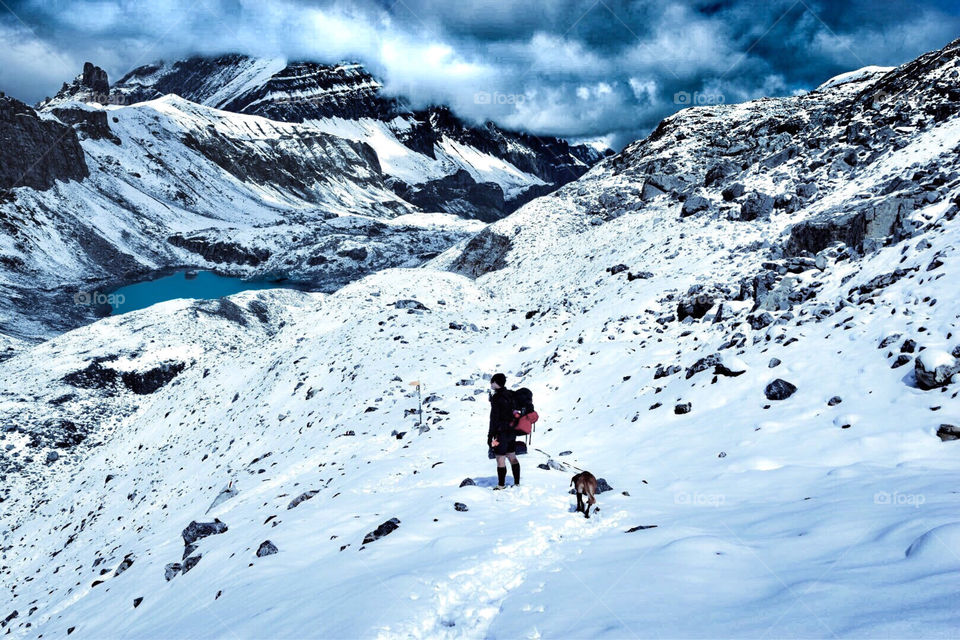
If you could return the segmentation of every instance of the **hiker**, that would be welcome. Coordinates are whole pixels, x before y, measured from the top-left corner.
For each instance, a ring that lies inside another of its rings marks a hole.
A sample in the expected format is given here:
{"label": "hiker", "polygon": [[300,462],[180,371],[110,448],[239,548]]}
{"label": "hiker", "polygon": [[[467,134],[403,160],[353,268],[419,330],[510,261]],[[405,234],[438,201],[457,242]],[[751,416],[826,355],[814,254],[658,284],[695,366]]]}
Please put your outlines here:
{"label": "hiker", "polygon": [[520,466],[516,454],[516,433],[514,427],[515,420],[514,411],[514,402],[511,391],[506,388],[506,376],[502,373],[497,373],[492,376],[490,385],[493,392],[489,398],[491,405],[489,428],[487,438],[488,447],[492,448],[497,461],[498,485],[493,489],[497,490],[505,488],[506,469],[505,460],[510,459],[515,486],[519,485],[520,477]]}

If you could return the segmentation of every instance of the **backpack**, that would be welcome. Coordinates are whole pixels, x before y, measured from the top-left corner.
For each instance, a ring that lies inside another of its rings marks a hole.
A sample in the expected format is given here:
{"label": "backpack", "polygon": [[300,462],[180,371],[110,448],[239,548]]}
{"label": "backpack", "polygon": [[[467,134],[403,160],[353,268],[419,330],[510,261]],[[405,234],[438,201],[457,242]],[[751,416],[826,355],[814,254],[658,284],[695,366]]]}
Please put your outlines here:
{"label": "backpack", "polygon": [[513,392],[514,408],[514,415],[516,419],[514,426],[515,430],[527,436],[529,441],[539,416],[535,410],[533,403],[532,392],[526,388],[521,388]]}

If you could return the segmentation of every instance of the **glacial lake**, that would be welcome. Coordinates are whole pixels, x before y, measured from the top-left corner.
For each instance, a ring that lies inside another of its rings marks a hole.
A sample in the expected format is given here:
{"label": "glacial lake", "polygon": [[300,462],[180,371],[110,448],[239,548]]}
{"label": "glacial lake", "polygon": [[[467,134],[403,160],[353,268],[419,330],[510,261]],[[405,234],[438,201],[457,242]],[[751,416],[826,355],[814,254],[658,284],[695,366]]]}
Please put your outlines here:
{"label": "glacial lake", "polygon": [[[285,288],[305,289],[308,287],[287,281],[257,280],[247,280],[237,277],[224,276],[208,271],[191,272],[179,271],[166,276],[126,286],[112,291],[108,301],[112,308],[112,314],[116,315],[146,308],[157,303],[180,298],[205,299],[215,299],[250,290]],[[188,278],[188,273],[197,273]]]}

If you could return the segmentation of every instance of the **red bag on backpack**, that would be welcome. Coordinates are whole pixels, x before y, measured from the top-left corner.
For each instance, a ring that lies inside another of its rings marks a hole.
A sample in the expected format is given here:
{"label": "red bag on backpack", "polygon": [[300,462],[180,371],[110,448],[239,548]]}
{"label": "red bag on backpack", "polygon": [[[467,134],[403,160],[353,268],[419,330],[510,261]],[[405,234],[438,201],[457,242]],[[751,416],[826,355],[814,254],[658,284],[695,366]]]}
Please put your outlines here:
{"label": "red bag on backpack", "polygon": [[515,430],[528,435],[532,432],[535,424],[539,418],[539,417],[536,411],[532,411],[530,412],[518,417],[517,422],[515,426]]}

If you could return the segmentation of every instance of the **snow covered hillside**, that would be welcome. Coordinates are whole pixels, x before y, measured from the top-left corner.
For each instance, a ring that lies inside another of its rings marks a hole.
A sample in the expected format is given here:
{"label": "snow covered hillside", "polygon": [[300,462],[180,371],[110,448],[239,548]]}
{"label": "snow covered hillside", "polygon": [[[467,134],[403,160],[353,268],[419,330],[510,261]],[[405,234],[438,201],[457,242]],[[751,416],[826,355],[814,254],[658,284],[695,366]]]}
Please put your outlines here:
{"label": "snow covered hillside", "polygon": [[[951,637],[956,635],[960,531],[957,455],[960,432],[960,309],[954,296],[960,272],[960,104],[957,42],[895,70],[866,72],[801,97],[681,111],[651,134],[551,195],[534,201],[418,268],[381,270],[328,295],[278,291],[248,293],[215,302],[171,302],[71,331],[0,362],[3,502],[0,582],[11,596],[0,619],[14,638],[323,637],[437,638],[678,637]],[[506,371],[509,385],[530,387],[541,416],[518,488],[494,493],[495,467],[486,457],[487,375]],[[573,511],[569,477],[586,468],[609,483],[589,521]],[[421,425],[414,380],[424,385]]]}
{"label": "snow covered hillside", "polygon": [[0,332],[19,336],[42,337],[89,320],[92,309],[72,303],[76,291],[104,291],[176,265],[209,268],[236,275],[293,278],[331,290],[363,274],[387,267],[416,266],[483,226],[448,214],[424,214],[386,187],[376,153],[365,144],[329,135],[307,126],[215,110],[172,95],[125,107],[63,102],[38,115],[23,107],[37,122],[55,122],[54,117],[78,127],[84,172],[42,185],[12,187],[0,201],[6,232],[0,240],[0,287],[11,304],[0,316]]}
{"label": "snow covered hillside", "polygon": [[216,57],[199,57],[138,67],[119,80],[110,92],[111,102],[127,104],[173,93],[191,101],[229,111],[259,115],[278,121],[310,123],[325,132],[370,144],[375,149],[395,191],[426,210],[439,210],[493,221],[527,201],[581,176],[603,155],[594,149],[546,136],[540,137],[501,129],[491,122],[476,127],[464,122],[442,105],[414,112],[403,99],[384,96],[380,82],[357,63],[329,65],[230,54]]}
{"label": "snow covered hillside", "polygon": [[472,128],[441,106],[417,114],[380,94],[380,85],[359,65],[331,66],[225,56],[138,68],[111,88],[105,71],[89,63],[71,83],[33,109],[8,97],[0,100],[0,214],[6,234],[0,241],[0,296],[10,303],[0,317],[0,333],[30,340],[42,339],[93,319],[97,310],[72,303],[76,292],[104,292],[178,267],[212,269],[224,274],[302,281],[327,291],[381,268],[418,266],[482,227],[472,220],[494,221],[525,202],[583,174],[602,154],[561,140],[504,131],[491,124]]}

